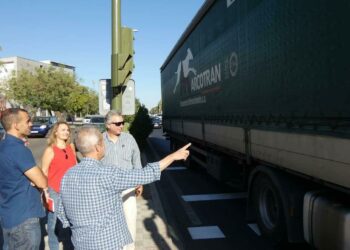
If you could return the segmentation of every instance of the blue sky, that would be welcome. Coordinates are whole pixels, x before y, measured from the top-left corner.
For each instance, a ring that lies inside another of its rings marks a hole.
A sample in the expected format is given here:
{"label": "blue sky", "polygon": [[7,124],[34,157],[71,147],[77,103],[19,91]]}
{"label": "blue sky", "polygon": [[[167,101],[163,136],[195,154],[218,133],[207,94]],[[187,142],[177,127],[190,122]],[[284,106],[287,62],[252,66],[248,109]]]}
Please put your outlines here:
{"label": "blue sky", "polygon": [[[1,22],[0,35],[0,45],[2,49],[0,57],[18,56],[35,60],[51,60],[75,66],[77,75],[82,84],[97,90],[99,79],[110,78],[111,36],[111,0],[61,0],[57,1],[39,0],[1,0],[0,11]],[[161,98],[160,87],[160,68],[173,47],[185,29],[204,2],[204,0],[122,0],[122,25],[139,30],[135,35],[135,69],[133,74],[136,84],[136,96],[149,108],[154,107]]]}

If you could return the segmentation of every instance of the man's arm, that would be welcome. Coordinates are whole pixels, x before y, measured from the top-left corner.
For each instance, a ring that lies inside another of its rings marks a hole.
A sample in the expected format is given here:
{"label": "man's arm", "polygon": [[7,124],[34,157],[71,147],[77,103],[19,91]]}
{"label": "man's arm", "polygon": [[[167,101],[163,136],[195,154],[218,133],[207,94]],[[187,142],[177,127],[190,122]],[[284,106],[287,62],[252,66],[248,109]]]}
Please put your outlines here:
{"label": "man's arm", "polygon": [[186,160],[189,155],[189,151],[188,149],[191,145],[191,143],[188,143],[188,144],[171,154],[170,154],[159,161],[160,169],[162,171],[175,161],[180,160]]}
{"label": "man's arm", "polygon": [[177,151],[167,156],[160,161],[155,163],[151,163],[147,164],[144,168],[138,169],[127,170],[123,170],[119,168],[113,168],[113,174],[109,175],[107,179],[112,178],[111,182],[109,181],[105,182],[105,185],[116,189],[123,190],[134,187],[138,185],[141,185],[150,183],[160,179],[160,171],[164,170],[167,167],[173,162],[177,160],[186,160],[190,152],[186,149],[191,145],[190,143],[185,146]]}
{"label": "man's arm", "polygon": [[63,204],[61,195],[60,194],[58,199],[57,206],[55,213],[57,214],[57,218],[62,222],[63,228],[66,228],[70,226],[70,224],[66,216],[65,210]]}
{"label": "man's arm", "polygon": [[39,167],[35,166],[24,172],[24,173],[27,178],[37,187],[42,189],[46,189],[48,187],[47,178]]}
{"label": "man's arm", "polygon": [[[141,157],[139,148],[137,143],[133,136],[132,138],[133,139],[132,156],[132,160],[131,158],[133,168],[140,169],[142,168]],[[142,195],[143,191],[143,187],[142,185],[138,185],[135,189],[135,193],[136,197],[138,197]]]}
{"label": "man's arm", "polygon": [[142,166],[140,152],[138,145],[133,136],[132,139],[132,160],[131,158],[133,168],[142,168]]}

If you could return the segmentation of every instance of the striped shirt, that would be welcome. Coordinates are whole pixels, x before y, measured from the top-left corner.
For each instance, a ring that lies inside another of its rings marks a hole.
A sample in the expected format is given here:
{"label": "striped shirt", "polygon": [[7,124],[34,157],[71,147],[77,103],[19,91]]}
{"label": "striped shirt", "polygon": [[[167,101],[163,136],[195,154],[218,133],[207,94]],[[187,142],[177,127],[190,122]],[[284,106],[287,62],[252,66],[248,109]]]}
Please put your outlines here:
{"label": "striped shirt", "polygon": [[132,239],[127,227],[122,205],[121,192],[125,189],[153,182],[160,179],[160,173],[159,162],[147,164],[144,168],[132,170],[124,170],[115,167],[102,164],[100,161],[89,158],[83,158],[81,162],[69,170],[62,179],[60,197],[56,212],[58,217],[62,222],[64,227],[70,226],[72,231],[72,241],[76,250],[117,250],[128,244],[132,243]]}
{"label": "striped shirt", "polygon": [[107,132],[103,133],[103,137],[105,144],[105,155],[102,162],[107,165],[114,165],[127,170],[135,168],[139,169],[143,167],[142,166],[140,156],[140,152],[137,144],[134,138],[131,134],[122,132],[119,136],[118,141],[114,142],[110,139]]}

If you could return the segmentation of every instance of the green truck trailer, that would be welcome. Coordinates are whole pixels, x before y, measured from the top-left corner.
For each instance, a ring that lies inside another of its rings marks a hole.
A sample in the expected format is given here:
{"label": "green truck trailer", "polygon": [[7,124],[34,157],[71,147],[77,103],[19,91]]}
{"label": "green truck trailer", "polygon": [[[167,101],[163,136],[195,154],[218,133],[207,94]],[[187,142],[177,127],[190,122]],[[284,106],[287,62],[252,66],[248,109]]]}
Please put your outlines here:
{"label": "green truck trailer", "polygon": [[171,140],[171,145],[178,146],[188,141],[192,142],[190,163],[202,166],[217,179],[229,182],[248,191],[247,208],[247,220],[256,221],[262,233],[276,241],[287,240],[291,242],[305,241],[319,249],[350,249],[350,79],[349,75],[350,69],[350,4],[348,0],[310,0],[306,1],[284,0],[206,0],[161,67],[161,79],[163,110],[163,128]]}

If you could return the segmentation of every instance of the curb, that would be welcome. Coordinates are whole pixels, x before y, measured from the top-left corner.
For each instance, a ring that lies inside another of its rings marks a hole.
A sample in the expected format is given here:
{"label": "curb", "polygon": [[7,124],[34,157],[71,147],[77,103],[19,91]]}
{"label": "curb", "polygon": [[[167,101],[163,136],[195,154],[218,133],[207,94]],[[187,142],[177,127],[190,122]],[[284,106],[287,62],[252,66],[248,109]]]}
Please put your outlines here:
{"label": "curb", "polygon": [[[175,238],[179,238],[172,228],[171,230],[168,222],[168,218],[166,216],[160,197],[159,193],[156,186],[156,183],[151,183],[150,185],[149,183],[150,190],[156,211],[163,220],[165,225],[166,231],[166,241],[171,247],[171,249],[184,249],[182,243],[177,241],[177,245],[180,245],[177,247],[174,243],[173,238],[175,235]],[[160,157],[151,144],[147,138],[146,142],[146,146],[150,151],[150,152],[155,158],[156,159],[160,159]],[[144,158],[147,162],[147,157],[145,153],[143,153]]]}

